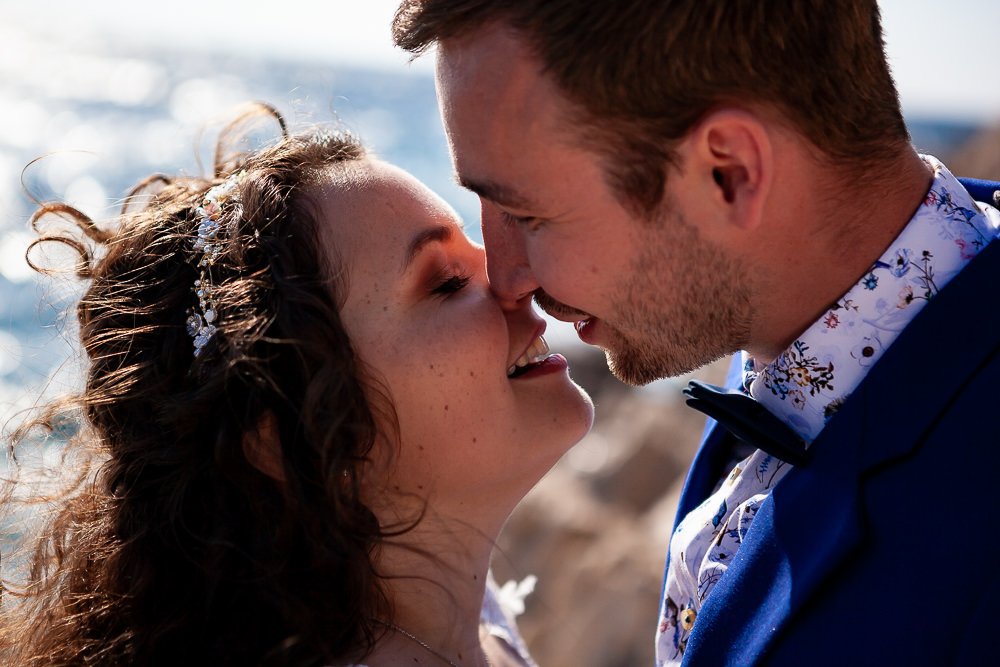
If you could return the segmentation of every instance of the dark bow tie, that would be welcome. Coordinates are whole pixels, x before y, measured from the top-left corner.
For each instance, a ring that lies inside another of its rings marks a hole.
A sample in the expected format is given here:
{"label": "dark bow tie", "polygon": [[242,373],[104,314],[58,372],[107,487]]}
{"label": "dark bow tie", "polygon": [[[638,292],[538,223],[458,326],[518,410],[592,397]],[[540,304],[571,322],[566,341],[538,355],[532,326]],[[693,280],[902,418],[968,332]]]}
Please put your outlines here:
{"label": "dark bow tie", "polygon": [[804,440],[754,399],[741,391],[719,387],[692,380],[683,392],[688,398],[686,404],[714,419],[736,437],[783,461],[799,467],[805,467],[811,459]]}

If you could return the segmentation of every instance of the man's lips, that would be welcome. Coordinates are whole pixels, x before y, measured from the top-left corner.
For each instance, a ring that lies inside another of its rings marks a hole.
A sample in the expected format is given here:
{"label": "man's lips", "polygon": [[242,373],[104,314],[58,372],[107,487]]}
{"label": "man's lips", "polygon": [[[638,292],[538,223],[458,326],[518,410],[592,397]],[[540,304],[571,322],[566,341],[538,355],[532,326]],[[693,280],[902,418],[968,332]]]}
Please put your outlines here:
{"label": "man's lips", "polygon": [[559,320],[569,322],[575,322],[588,319],[591,317],[588,313],[574,308],[556,300],[539,288],[535,291],[533,296],[536,304],[541,309],[549,315]]}
{"label": "man's lips", "polygon": [[539,288],[535,292],[533,296],[536,303],[541,309],[551,316],[559,320],[573,323],[578,335],[583,342],[592,345],[596,345],[596,327],[597,319],[585,312],[569,306],[556,300]]}
{"label": "man's lips", "polygon": [[597,345],[596,337],[597,319],[590,317],[584,319],[575,321],[574,326],[581,341],[587,344],[593,345]]}

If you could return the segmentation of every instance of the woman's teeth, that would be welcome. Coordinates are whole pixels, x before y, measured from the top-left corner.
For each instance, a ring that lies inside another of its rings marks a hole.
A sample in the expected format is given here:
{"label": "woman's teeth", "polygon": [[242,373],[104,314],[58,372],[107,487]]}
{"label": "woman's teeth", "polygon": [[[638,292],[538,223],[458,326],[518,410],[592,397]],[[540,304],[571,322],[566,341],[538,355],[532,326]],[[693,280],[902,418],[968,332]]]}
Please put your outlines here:
{"label": "woman's teeth", "polygon": [[543,337],[540,336],[535,339],[530,347],[515,362],[507,371],[508,376],[514,375],[519,368],[523,368],[528,365],[537,363],[549,356],[549,348]]}

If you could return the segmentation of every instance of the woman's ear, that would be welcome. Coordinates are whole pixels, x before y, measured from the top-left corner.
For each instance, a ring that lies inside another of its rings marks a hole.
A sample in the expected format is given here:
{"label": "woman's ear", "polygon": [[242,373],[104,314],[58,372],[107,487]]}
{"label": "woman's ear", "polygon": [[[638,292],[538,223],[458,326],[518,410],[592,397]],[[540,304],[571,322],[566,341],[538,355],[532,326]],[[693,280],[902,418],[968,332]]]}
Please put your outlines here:
{"label": "woman's ear", "polygon": [[277,481],[282,482],[286,481],[281,458],[281,445],[277,418],[274,413],[268,410],[260,417],[255,428],[245,432],[242,437],[242,448],[247,461],[259,471]]}

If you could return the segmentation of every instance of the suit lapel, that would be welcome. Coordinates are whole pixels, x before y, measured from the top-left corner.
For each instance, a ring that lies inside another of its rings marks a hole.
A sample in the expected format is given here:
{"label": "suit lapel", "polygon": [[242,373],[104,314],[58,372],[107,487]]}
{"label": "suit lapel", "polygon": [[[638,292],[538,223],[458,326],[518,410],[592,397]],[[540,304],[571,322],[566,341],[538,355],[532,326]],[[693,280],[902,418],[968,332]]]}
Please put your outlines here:
{"label": "suit lapel", "polygon": [[866,472],[911,453],[918,448],[925,433],[932,428],[942,413],[985,364],[997,354],[1000,344],[997,334],[1000,330],[1000,295],[995,291],[1000,277],[1000,241],[989,245],[934,298],[900,335],[859,388],[859,400],[865,404],[866,432],[870,446],[864,449],[860,470]]}

